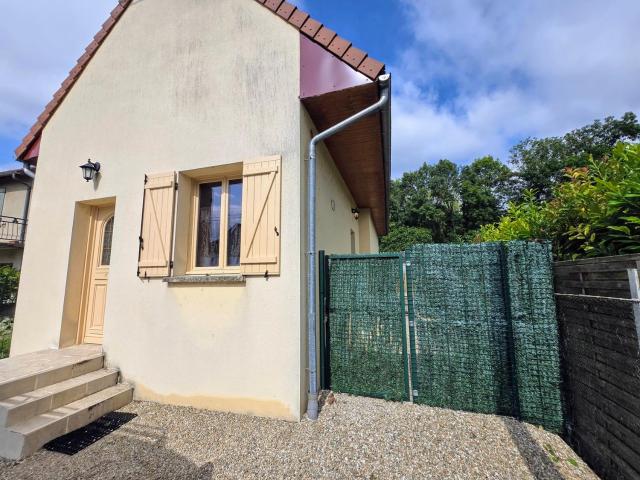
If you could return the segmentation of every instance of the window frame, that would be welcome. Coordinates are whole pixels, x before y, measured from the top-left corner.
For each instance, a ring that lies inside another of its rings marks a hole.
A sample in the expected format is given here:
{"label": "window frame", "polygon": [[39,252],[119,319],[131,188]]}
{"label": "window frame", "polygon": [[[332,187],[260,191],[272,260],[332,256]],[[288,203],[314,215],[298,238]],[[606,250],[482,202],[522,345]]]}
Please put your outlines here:
{"label": "window frame", "polygon": [[7,191],[6,187],[0,187],[0,216],[3,216],[4,212],[4,206],[6,198]]}
{"label": "window frame", "polygon": [[[110,267],[110,263],[112,251],[115,214],[109,216],[105,222],[104,220],[101,230],[101,235],[99,255],[98,262],[98,267]],[[109,264],[103,264],[105,249],[105,242],[106,238],[107,228],[110,222],[112,222],[111,229],[111,234],[109,250]]]}
{"label": "window frame", "polygon": [[[244,179],[242,173],[238,173],[221,175],[213,175],[205,177],[201,177],[193,180],[192,185],[190,225],[189,230],[189,249],[187,259],[187,264],[186,275],[216,275],[241,274],[241,265],[233,266],[228,266],[228,250],[227,252],[228,238],[229,188],[230,182],[237,181],[241,181],[243,185],[243,198],[244,196]],[[222,184],[220,216],[220,242],[219,253],[220,261],[218,267],[196,267],[197,253],[198,227],[199,214],[200,186],[204,184],[213,183],[218,182]]]}

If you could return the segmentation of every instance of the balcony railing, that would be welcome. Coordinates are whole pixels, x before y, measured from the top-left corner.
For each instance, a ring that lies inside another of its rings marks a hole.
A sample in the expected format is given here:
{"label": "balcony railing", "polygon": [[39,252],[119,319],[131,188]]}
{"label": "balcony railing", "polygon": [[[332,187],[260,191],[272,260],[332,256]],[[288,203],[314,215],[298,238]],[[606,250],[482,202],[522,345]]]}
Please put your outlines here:
{"label": "balcony railing", "polygon": [[27,223],[26,219],[7,216],[0,216],[0,243],[22,244],[25,236]]}

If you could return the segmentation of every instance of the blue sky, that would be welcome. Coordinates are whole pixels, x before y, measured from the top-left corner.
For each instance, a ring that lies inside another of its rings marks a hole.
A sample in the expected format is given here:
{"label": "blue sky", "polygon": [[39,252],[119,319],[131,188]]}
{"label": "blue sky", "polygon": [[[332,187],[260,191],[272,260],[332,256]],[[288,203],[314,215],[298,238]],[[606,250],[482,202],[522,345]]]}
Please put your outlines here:
{"label": "blue sky", "polygon": [[[640,112],[640,57],[637,52],[637,27],[640,16],[640,1],[631,0],[438,0],[303,0],[297,4],[340,34],[386,63],[394,78],[393,133],[393,176],[446,157],[462,165],[488,153],[507,161],[510,146],[526,136],[558,135],[608,115],[620,115],[626,111]],[[0,168],[14,168],[13,151],[107,16],[116,0],[23,0],[19,2],[3,2],[0,24],[0,135]]]}

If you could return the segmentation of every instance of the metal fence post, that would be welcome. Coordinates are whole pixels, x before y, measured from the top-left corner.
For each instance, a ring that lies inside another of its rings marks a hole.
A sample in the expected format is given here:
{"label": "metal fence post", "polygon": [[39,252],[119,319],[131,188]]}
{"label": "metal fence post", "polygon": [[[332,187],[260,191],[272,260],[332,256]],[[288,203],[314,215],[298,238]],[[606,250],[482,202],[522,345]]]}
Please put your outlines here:
{"label": "metal fence post", "polygon": [[407,329],[407,315],[405,310],[406,294],[405,271],[405,259],[404,253],[399,256],[400,304],[400,310],[402,326],[402,333],[403,339],[402,343],[404,366],[404,377],[406,401],[413,402],[409,371],[409,349],[407,343],[407,338],[408,334]]}
{"label": "metal fence post", "polygon": [[[638,268],[634,269],[627,269],[628,276],[629,280],[631,297],[634,300],[640,300],[640,283],[638,275]],[[640,347],[640,303],[636,301],[633,303],[633,307],[634,317],[637,335],[637,339]]]}
{"label": "metal fence post", "polygon": [[408,329],[409,343],[408,347],[410,352],[408,356],[410,373],[410,401],[417,404],[416,399],[419,395],[419,382],[417,378],[417,360],[415,357],[417,354],[415,324],[416,319],[413,301],[413,282],[412,263],[410,258],[405,251],[405,266],[406,288],[407,313],[408,321]]}
{"label": "metal fence post", "polygon": [[326,293],[327,279],[326,262],[328,258],[326,255],[324,250],[320,250],[318,255],[319,289],[319,336],[320,350],[319,354],[320,358],[320,388],[325,389],[329,388],[328,384],[326,364],[327,354],[327,346],[326,325],[327,321],[326,308]]}

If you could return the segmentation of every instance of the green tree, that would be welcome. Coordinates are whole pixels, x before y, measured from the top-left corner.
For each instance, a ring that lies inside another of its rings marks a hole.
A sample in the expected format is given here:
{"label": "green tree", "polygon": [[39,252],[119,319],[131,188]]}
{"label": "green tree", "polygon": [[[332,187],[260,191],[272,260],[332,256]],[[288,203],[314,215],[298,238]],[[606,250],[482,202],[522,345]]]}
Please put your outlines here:
{"label": "green tree", "polygon": [[520,181],[521,198],[524,191],[531,190],[535,192],[536,198],[543,200],[548,200],[552,198],[553,188],[565,179],[564,173],[565,169],[585,166],[591,157],[598,161],[610,154],[614,146],[621,141],[635,141],[640,139],[640,125],[635,114],[631,112],[627,112],[619,119],[608,117],[603,120],[596,120],[592,124],[570,132],[562,137],[530,138],[524,140],[513,147],[511,151],[511,162],[517,170]]}
{"label": "green tree", "polygon": [[507,215],[496,224],[484,226],[477,237],[477,241],[504,241],[518,239],[552,239],[556,254],[561,258],[589,257],[640,252],[640,145],[619,143],[610,154],[598,160],[592,157],[587,160],[587,166],[568,169],[566,173],[566,181],[556,186],[552,193],[553,198],[546,202],[539,202],[530,191],[522,203],[511,203]]}
{"label": "green tree", "polygon": [[448,160],[442,160],[434,165],[423,164],[417,171],[405,173],[401,179],[393,181],[390,190],[390,211],[391,223],[397,226],[416,227],[426,229],[431,233],[434,242],[439,243],[458,240],[461,223],[461,205],[459,191],[459,171],[457,166]]}
{"label": "green tree", "polygon": [[0,269],[0,305],[15,303],[17,296],[20,275],[19,271],[10,266],[2,266]]}
{"label": "green tree", "polygon": [[487,156],[476,160],[471,164],[462,168],[460,176],[460,194],[462,205],[462,211],[463,227],[465,232],[472,232],[484,225],[497,222],[505,212],[507,203],[513,194],[512,190],[513,184],[512,180],[513,174],[507,166],[490,156]]}
{"label": "green tree", "polygon": [[431,233],[428,229],[420,227],[414,227],[400,226],[392,224],[388,235],[382,238],[380,242],[380,252],[401,252],[406,250],[413,245],[419,244],[430,243],[433,241]]}

